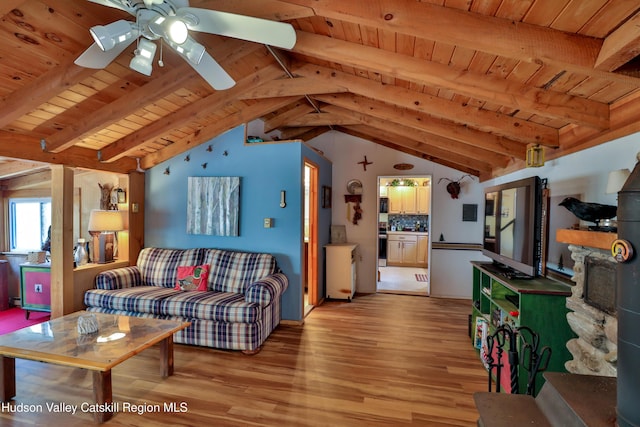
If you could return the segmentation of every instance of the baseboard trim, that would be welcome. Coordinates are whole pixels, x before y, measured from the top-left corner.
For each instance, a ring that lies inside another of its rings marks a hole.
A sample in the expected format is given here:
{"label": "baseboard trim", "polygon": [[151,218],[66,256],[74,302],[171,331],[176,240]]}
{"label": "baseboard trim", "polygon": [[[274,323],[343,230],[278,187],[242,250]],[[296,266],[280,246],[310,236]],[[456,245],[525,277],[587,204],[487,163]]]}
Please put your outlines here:
{"label": "baseboard trim", "polygon": [[304,324],[304,320],[297,321],[295,320],[282,320],[281,319],[280,324],[290,326],[301,326]]}

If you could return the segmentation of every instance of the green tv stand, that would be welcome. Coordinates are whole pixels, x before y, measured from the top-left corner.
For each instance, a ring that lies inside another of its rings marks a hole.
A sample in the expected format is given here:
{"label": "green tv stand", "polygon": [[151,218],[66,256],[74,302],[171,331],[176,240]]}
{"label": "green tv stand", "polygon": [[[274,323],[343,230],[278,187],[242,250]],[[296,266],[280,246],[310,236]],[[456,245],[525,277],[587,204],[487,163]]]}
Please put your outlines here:
{"label": "green tv stand", "polygon": [[[571,286],[543,277],[528,279],[509,279],[500,274],[500,269],[490,262],[472,261],[473,268],[472,311],[471,317],[472,337],[472,344],[479,348],[477,324],[485,321],[488,326],[488,334],[492,334],[498,325],[506,323],[514,327],[527,326],[540,335],[540,346],[551,347],[552,353],[547,371],[558,372],[566,372],[564,364],[573,357],[566,346],[567,341],[575,337],[565,316],[569,311],[566,307],[566,298],[571,295]],[[528,372],[520,366],[518,378],[518,393],[525,394]],[[540,372],[536,378],[536,394],[544,382]]]}

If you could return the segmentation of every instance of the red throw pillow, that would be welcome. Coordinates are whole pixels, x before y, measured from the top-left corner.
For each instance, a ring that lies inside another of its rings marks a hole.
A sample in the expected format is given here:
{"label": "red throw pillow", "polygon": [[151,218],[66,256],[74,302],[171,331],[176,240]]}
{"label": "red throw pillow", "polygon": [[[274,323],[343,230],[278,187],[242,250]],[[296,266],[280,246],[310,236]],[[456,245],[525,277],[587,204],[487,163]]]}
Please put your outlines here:
{"label": "red throw pillow", "polygon": [[179,266],[177,269],[177,280],[175,288],[176,290],[189,291],[207,291],[207,281],[209,270],[209,265],[199,265],[197,266]]}

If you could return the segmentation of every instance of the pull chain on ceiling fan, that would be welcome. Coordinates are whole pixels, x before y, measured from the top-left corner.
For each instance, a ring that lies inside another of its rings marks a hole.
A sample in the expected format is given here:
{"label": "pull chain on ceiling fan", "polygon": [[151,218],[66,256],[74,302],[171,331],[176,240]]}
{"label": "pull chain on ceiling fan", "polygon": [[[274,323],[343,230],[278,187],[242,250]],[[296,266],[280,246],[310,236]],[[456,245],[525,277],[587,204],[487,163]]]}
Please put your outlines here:
{"label": "pull chain on ceiling fan", "polygon": [[189,7],[188,0],[87,0],[95,3],[125,11],[136,17],[136,21],[119,20],[109,24],[94,26],[89,30],[95,42],[74,61],[79,66],[98,69],[105,68],[135,41],[138,42],[134,57],[130,63],[130,68],[143,74],[150,76],[152,72],[152,65],[157,48],[155,41],[160,39],[161,47],[161,56],[158,64],[162,66],[162,43],[165,43],[181,56],[202,78],[216,90],[228,89],[235,84],[233,78],[216,62],[203,45],[190,36],[189,31],[201,32],[236,38],[286,49],[290,49],[295,45],[296,37],[295,30],[290,24],[230,13],[198,8]]}

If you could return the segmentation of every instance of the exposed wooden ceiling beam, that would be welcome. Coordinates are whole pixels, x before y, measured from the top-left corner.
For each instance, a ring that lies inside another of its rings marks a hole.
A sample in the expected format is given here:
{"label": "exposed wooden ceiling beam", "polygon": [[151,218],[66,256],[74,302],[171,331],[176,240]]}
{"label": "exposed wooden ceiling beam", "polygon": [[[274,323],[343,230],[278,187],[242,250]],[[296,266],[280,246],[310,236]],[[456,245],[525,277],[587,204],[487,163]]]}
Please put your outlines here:
{"label": "exposed wooden ceiling beam", "polygon": [[[298,135],[296,135],[296,139],[300,139],[304,141],[308,141],[327,132],[331,130],[331,128],[326,126],[318,126],[307,130],[304,132]],[[297,128],[300,129],[302,128]]]}
{"label": "exposed wooden ceiling beam", "polygon": [[230,89],[216,92],[176,111],[111,144],[100,151],[100,158],[105,162],[111,162],[127,155],[141,146],[155,140],[172,129],[178,128],[191,121],[203,118],[212,112],[234,101],[235,97],[252,88],[255,83],[282,76],[283,72],[276,64],[263,68],[239,81]]}
{"label": "exposed wooden ceiling beam", "polygon": [[402,137],[411,142],[410,147],[425,152],[428,147],[432,147],[441,150],[450,152],[450,158],[456,158],[460,156],[472,158],[477,161],[502,166],[507,165],[510,160],[508,156],[501,155],[476,147],[462,143],[457,141],[420,131],[410,127],[363,113],[359,111],[351,111],[344,108],[329,105],[324,108],[329,111],[359,120],[361,124],[377,129],[380,132],[389,132]]}
{"label": "exposed wooden ceiling beam", "polygon": [[12,191],[35,187],[50,185],[51,177],[51,170],[47,164],[46,170],[41,170],[38,172],[23,176],[2,180],[2,187],[7,190]]}
{"label": "exposed wooden ceiling beam", "polygon": [[346,125],[354,124],[358,124],[359,121],[344,117],[343,116],[331,113],[319,113],[313,112],[287,122],[287,126],[291,127],[314,126]]}
{"label": "exposed wooden ceiling beam", "polygon": [[63,90],[76,84],[95,73],[96,70],[80,67],[74,64],[72,60],[52,69],[41,76],[31,83],[3,98],[0,104],[0,128],[4,127],[19,118],[31,111],[60,93]]}
{"label": "exposed wooden ceiling beam", "polygon": [[82,122],[76,123],[54,134],[46,140],[46,151],[58,153],[72,146],[79,140],[119,121],[143,107],[166,96],[184,85],[186,80],[197,78],[192,69],[186,62],[170,70],[162,76],[155,77],[148,83],[137,89],[129,96],[120,97],[87,117]]}
{"label": "exposed wooden ceiling beam", "polygon": [[[358,95],[348,94],[317,95],[315,98],[326,103],[341,107],[349,110],[361,112],[376,118],[442,137],[462,143],[460,147],[465,149],[469,146],[482,149],[499,154],[521,159],[525,158],[526,148],[525,144],[488,133],[481,132],[457,123],[434,118],[428,115],[367,98]],[[324,107],[323,111],[330,111]]]}
{"label": "exposed wooden ceiling beam", "polygon": [[608,36],[606,38],[595,62],[595,68],[600,70],[609,71],[615,70],[640,54],[640,11],[635,16],[630,19]]}
{"label": "exposed wooden ceiling beam", "polygon": [[[108,126],[163,97],[183,86],[187,80],[201,78],[186,61],[181,61],[170,70],[160,76],[154,76],[148,83],[134,91],[130,96],[122,97],[106,105],[82,122],[66,128],[47,139],[46,150],[52,152],[59,152],[75,144],[77,140],[98,130]],[[224,57],[226,62],[245,56],[256,50],[261,48],[260,45],[243,43],[239,41],[230,41],[221,45],[215,53],[216,57]]]}
{"label": "exposed wooden ceiling beam", "polygon": [[354,43],[300,31],[297,31],[297,41],[292,50],[297,53],[312,56],[321,59],[371,71],[416,83],[439,88],[450,89],[457,93],[540,115],[544,117],[556,119],[560,118],[597,128],[607,128],[609,124],[609,108],[607,104],[535,87],[521,83],[455,68],[449,66]]}
{"label": "exposed wooden ceiling beam", "polygon": [[366,0],[283,0],[288,2],[313,8],[317,15],[417,37],[537,64],[553,65],[561,69],[601,78],[632,84],[632,78],[594,70],[595,62],[603,42],[602,39],[569,33],[546,27],[489,16],[444,6],[423,2],[380,0],[373,2]]}
{"label": "exposed wooden ceiling beam", "polygon": [[450,120],[467,125],[485,132],[492,132],[505,137],[527,143],[535,143],[551,147],[558,147],[558,130],[497,112],[486,110],[452,101],[442,98],[392,85],[387,85],[365,78],[352,75],[324,67],[311,64],[294,66],[292,71],[299,75],[306,76],[309,80],[318,82],[327,81],[336,81],[335,85],[348,87],[349,92],[368,97],[441,118]]}
{"label": "exposed wooden ceiling beam", "polygon": [[264,121],[264,132],[268,133],[276,129],[286,125],[288,121],[296,119],[316,110],[305,100],[299,102],[299,104],[293,108],[291,108],[286,111],[269,118]]}
{"label": "exposed wooden ceiling beam", "polygon": [[42,150],[39,141],[33,141],[32,138],[8,132],[0,131],[0,156],[12,157],[18,159],[29,159],[34,161],[65,165],[71,167],[75,167],[119,173],[128,173],[136,169],[136,163],[135,159],[129,158],[125,158],[113,163],[103,163],[98,161],[95,150],[75,146],[67,149],[62,153],[50,153]]}
{"label": "exposed wooden ceiling beam", "polygon": [[40,163],[16,160],[12,160],[12,161],[0,163],[0,179],[7,179],[13,177],[17,175],[21,175],[27,173],[32,173],[39,170],[43,169],[47,169],[50,167],[45,163]]}
{"label": "exposed wooden ceiling beam", "polygon": [[[311,126],[307,127],[290,127],[278,129],[280,133],[280,140],[287,140],[302,139],[301,136],[307,133],[310,133],[317,129],[323,129],[326,127],[320,127]],[[328,127],[325,129],[329,129]]]}
{"label": "exposed wooden ceiling beam", "polygon": [[348,91],[347,87],[341,86],[336,82],[324,81],[300,77],[294,78],[286,78],[269,81],[255,88],[243,95],[240,99],[256,99],[277,97],[284,96],[297,96],[318,94],[327,93],[339,93]]}
{"label": "exposed wooden ceiling beam", "polygon": [[262,100],[258,100],[239,111],[226,116],[224,120],[220,120],[202,128],[197,132],[160,150],[145,156],[141,163],[142,168],[147,169],[187,150],[206,142],[222,133],[242,124],[249,122],[296,101],[298,98],[293,97],[289,98],[275,98]]}

